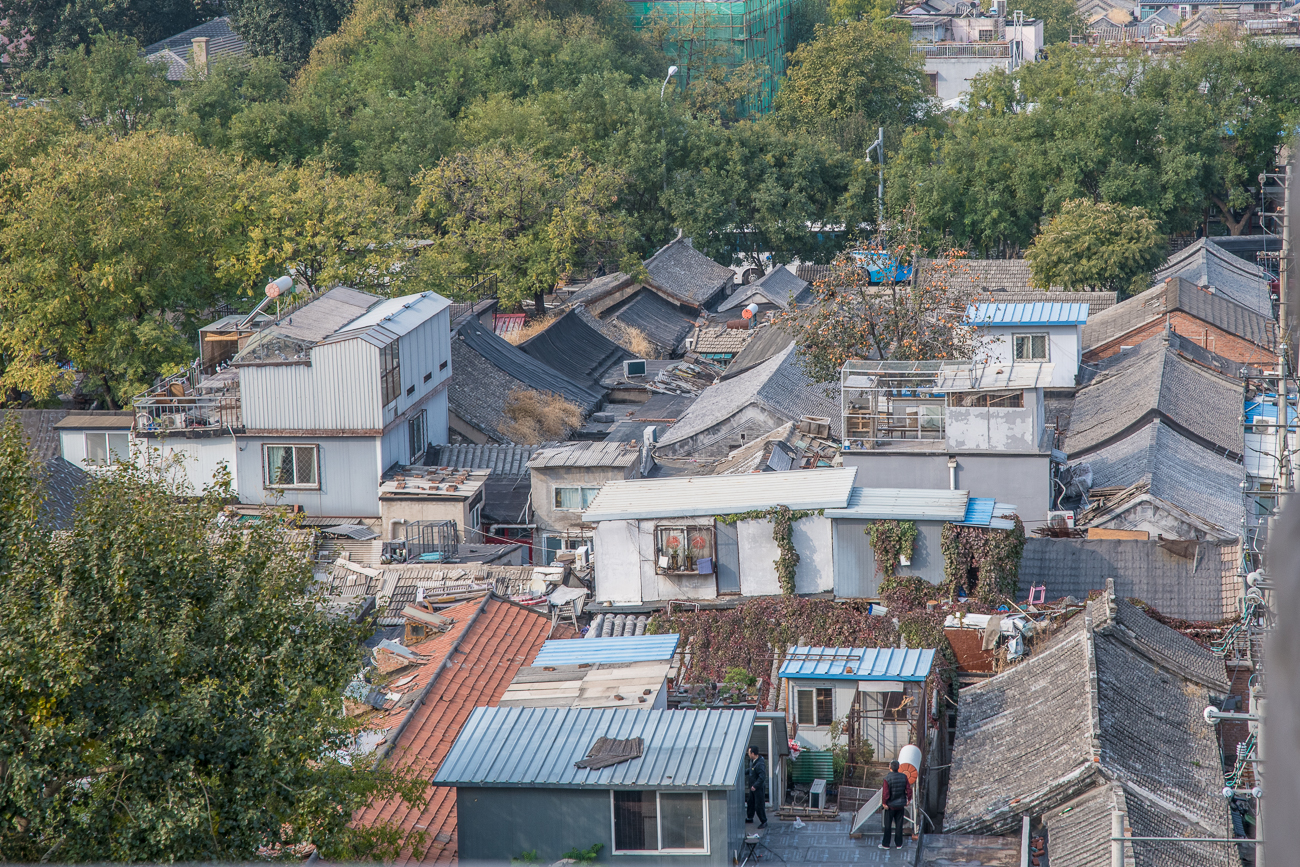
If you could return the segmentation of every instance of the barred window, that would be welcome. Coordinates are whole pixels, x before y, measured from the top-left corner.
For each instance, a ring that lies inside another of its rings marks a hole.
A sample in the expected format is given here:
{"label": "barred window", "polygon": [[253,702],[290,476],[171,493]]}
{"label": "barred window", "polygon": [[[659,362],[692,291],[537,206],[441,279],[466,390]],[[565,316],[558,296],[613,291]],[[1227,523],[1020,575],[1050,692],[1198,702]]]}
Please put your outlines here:
{"label": "barred window", "polygon": [[380,370],[382,394],[382,405],[386,406],[397,399],[401,392],[401,382],[398,340],[395,340],[380,350]]}
{"label": "barred window", "polygon": [[314,445],[265,445],[264,450],[264,458],[266,486],[278,488],[319,488],[318,459],[318,447]]}

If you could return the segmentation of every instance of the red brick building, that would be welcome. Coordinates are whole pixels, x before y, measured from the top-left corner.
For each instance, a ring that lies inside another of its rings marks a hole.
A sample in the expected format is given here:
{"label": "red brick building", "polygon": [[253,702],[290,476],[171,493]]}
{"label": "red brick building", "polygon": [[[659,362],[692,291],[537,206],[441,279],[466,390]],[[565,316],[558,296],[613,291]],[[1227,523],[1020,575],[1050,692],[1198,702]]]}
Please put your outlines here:
{"label": "red brick building", "polygon": [[1084,362],[1096,362],[1160,334],[1168,324],[1175,333],[1224,358],[1263,369],[1271,369],[1275,363],[1276,322],[1218,293],[1200,287],[1180,277],[1174,277],[1155,287],[1090,317],[1083,330]]}

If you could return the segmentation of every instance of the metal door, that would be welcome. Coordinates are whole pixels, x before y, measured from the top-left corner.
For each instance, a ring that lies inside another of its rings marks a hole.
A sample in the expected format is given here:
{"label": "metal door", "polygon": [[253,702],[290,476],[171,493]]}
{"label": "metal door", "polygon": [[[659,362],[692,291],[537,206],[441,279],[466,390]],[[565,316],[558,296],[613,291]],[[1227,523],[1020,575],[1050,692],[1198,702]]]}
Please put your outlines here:
{"label": "metal door", "polygon": [[878,595],[879,587],[869,535],[864,532],[869,526],[867,521],[839,519],[833,519],[833,556],[834,594],[841,598],[873,598]]}
{"label": "metal door", "polygon": [[739,555],[737,531],[736,525],[716,522],[716,541],[717,561],[716,565],[717,591],[719,595],[741,593],[739,570]]}

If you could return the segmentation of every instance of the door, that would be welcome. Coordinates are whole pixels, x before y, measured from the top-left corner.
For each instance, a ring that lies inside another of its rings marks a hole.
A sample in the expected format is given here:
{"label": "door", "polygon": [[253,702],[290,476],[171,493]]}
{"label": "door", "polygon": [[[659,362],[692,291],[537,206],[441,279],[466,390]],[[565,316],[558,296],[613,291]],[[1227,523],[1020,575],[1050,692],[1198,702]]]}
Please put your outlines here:
{"label": "door", "polygon": [[729,524],[718,521],[715,525],[716,529],[716,541],[717,561],[716,565],[717,591],[719,595],[730,594],[739,594],[741,590],[739,571],[739,554],[736,524]]}
{"label": "door", "polygon": [[844,598],[873,598],[879,595],[879,587],[869,535],[865,532],[869,526],[868,521],[856,520],[833,519],[833,575],[835,597]]}

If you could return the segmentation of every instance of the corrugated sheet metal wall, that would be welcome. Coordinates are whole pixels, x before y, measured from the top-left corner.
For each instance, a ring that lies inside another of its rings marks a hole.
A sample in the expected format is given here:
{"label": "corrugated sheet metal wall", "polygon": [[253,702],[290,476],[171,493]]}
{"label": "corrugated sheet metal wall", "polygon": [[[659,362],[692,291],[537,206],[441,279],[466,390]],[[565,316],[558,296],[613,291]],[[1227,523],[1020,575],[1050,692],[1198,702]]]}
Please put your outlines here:
{"label": "corrugated sheet metal wall", "polygon": [[837,597],[852,598],[871,598],[878,595],[879,577],[876,572],[873,552],[871,548],[869,535],[863,531],[869,527],[869,521],[834,519],[834,592]]}
{"label": "corrugated sheet metal wall", "polygon": [[[449,311],[444,310],[400,338],[399,344],[402,390],[397,400],[383,409],[383,420],[386,425],[425,399],[428,394],[451,376],[450,351],[450,328]],[[408,396],[407,390],[413,386],[416,390]],[[444,361],[448,363],[445,369],[438,369]],[[426,375],[431,376],[428,381],[423,380]],[[432,440],[439,443],[446,440]]]}
{"label": "corrugated sheet metal wall", "polygon": [[243,367],[240,371],[241,395],[245,427],[256,430],[376,430],[381,428],[379,366],[379,349],[361,339],[353,339],[313,348],[311,365],[271,365]]}
{"label": "corrugated sheet metal wall", "polygon": [[190,440],[177,437],[164,437],[153,440],[144,440],[146,448],[161,448],[161,456],[164,461],[175,461],[183,474],[186,482],[193,491],[198,492],[213,482],[213,477],[219,467],[224,466],[229,470],[233,482],[237,485],[235,468],[237,463],[236,446],[232,436],[228,436]]}
{"label": "corrugated sheet metal wall", "polygon": [[279,492],[268,490],[264,487],[264,444],[269,443],[316,444],[319,448],[320,490],[286,490],[279,502],[300,505],[311,515],[358,517],[378,517],[380,513],[378,497],[380,443],[377,437],[333,437],[329,438],[267,437],[263,438],[241,438],[241,446],[248,445],[239,455],[237,486],[242,499],[246,504],[272,501]]}

